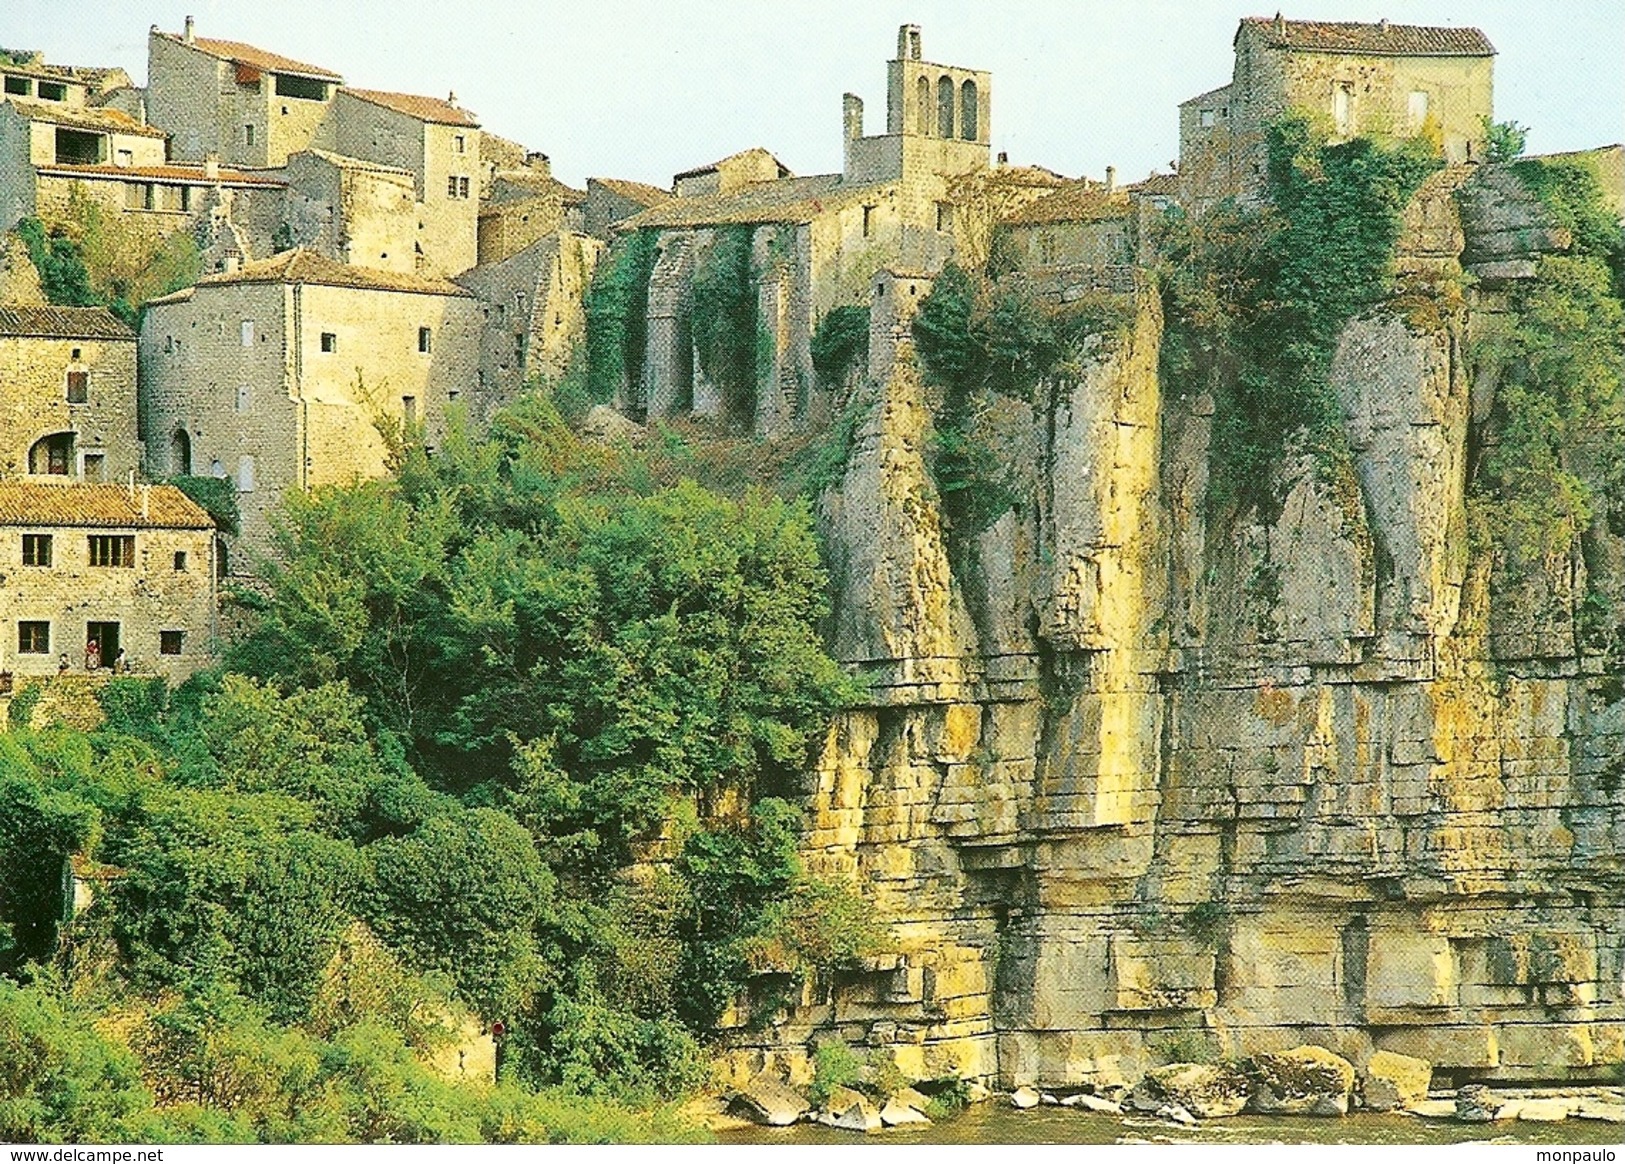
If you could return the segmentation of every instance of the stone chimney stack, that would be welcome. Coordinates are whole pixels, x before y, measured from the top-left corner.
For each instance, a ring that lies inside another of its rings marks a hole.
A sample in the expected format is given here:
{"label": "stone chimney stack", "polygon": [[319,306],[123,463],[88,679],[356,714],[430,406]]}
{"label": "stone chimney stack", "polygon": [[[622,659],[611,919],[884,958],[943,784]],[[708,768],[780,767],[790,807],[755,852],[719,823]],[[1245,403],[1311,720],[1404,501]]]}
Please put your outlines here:
{"label": "stone chimney stack", "polygon": [[845,140],[855,140],[863,137],[864,104],[860,96],[846,92],[843,96],[843,136]]}
{"label": "stone chimney stack", "polygon": [[922,59],[921,27],[913,23],[900,26],[898,37],[897,59],[918,61]]}
{"label": "stone chimney stack", "polygon": [[1115,166],[1108,165],[1105,169],[1105,191],[1107,195],[1114,194],[1116,187],[1116,176],[1117,172]]}
{"label": "stone chimney stack", "polygon": [[1389,20],[1385,17],[1379,20],[1378,25],[1379,31],[1385,35],[1389,30]]}
{"label": "stone chimney stack", "polygon": [[195,44],[195,22],[193,16],[187,15],[184,21],[184,29],[183,40],[185,44],[191,45]]}
{"label": "stone chimney stack", "polygon": [[458,108],[458,99],[454,90],[448,93],[447,103],[454,108]]}

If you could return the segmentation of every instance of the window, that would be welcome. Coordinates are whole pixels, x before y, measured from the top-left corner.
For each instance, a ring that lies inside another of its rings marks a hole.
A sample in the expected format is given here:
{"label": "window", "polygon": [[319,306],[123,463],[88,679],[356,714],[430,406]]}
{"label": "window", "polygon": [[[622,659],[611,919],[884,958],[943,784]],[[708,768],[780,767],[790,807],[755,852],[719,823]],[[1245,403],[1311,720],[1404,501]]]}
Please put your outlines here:
{"label": "window", "polygon": [[12,76],[5,76],[4,89],[5,93],[22,96],[32,96],[31,82],[28,78]]}
{"label": "window", "polygon": [[241,346],[246,347],[252,347],[254,339],[254,325],[252,321],[248,320],[243,320],[240,327]]}
{"label": "window", "polygon": [[250,389],[247,384],[240,384],[236,391],[236,411],[240,414],[246,413],[250,410],[251,398]]}
{"label": "window", "polygon": [[180,630],[161,630],[160,635],[160,655],[177,656],[181,654],[184,637],[184,632]]}
{"label": "window", "polygon": [[155,188],[153,183],[143,183],[141,190],[141,195],[142,209],[150,210],[154,209],[156,204],[155,193]]}
{"label": "window", "polygon": [[69,475],[75,452],[75,433],[63,432],[43,437],[32,446],[29,453],[29,473],[64,476]]}
{"label": "window", "polygon": [[464,135],[454,135],[454,148],[456,153],[461,154],[465,152],[465,139]]}
{"label": "window", "polygon": [[255,127],[251,124],[244,124],[243,129],[245,146],[252,148],[255,143]]}
{"label": "window", "polygon": [[118,149],[115,153],[115,164],[121,168],[130,168],[133,164],[133,151],[126,149]]}
{"label": "window", "polygon": [[873,215],[874,207],[870,205],[864,205],[862,208],[862,232],[863,236],[867,237],[871,235],[873,228]]}
{"label": "window", "polygon": [[88,372],[83,370],[69,370],[66,377],[66,399],[69,404],[83,404],[88,402]]}
{"label": "window", "polygon": [[93,453],[88,452],[83,456],[82,479],[88,483],[103,483],[105,479],[105,455],[99,452]]}
{"label": "window", "polygon": [[1213,128],[1216,123],[1216,117],[1215,110],[1211,109],[1203,109],[1199,111],[1199,123],[1201,128]]}
{"label": "window", "polygon": [[52,563],[52,551],[53,537],[49,534],[24,534],[22,542],[22,560],[24,566],[49,567]]}
{"label": "window", "polygon": [[467,199],[470,195],[470,185],[469,178],[465,176],[450,175],[447,180],[447,197],[455,199]]}
{"label": "window", "polygon": [[960,90],[960,135],[963,140],[974,141],[978,138],[978,92],[974,80],[966,79],[962,84]]}
{"label": "window", "polygon": [[172,472],[182,475],[190,475],[192,471],[191,440],[188,433],[183,429],[178,428],[172,435],[170,445],[170,466]]}
{"label": "window", "polygon": [[50,625],[48,621],[18,621],[18,653],[23,654],[34,654],[41,655],[50,653]]}
{"label": "window", "polygon": [[255,488],[255,465],[253,456],[245,455],[240,458],[237,479],[237,488],[239,493],[246,493],[253,492]]}
{"label": "window", "polygon": [[276,95],[304,100],[323,101],[327,98],[328,83],[304,77],[276,74],[274,85]]}
{"label": "window", "polygon": [[90,535],[88,541],[90,564],[95,567],[133,568],[135,564],[135,535]]}
{"label": "window", "polygon": [[178,572],[183,572],[187,570],[187,566],[188,556],[186,551],[175,551],[173,559],[173,569]]}
{"label": "window", "polygon": [[937,89],[938,119],[937,136],[944,138],[953,138],[955,134],[955,85],[951,78],[945,75],[938,78]]}
{"label": "window", "polygon": [[417,421],[417,401],[415,396],[402,396],[402,403],[403,419],[407,425],[414,425]]}
{"label": "window", "polygon": [[67,96],[66,85],[59,83],[40,81],[38,87],[38,95],[40,99],[58,102],[65,101]]}
{"label": "window", "polygon": [[192,208],[192,199],[193,189],[189,186],[181,186],[179,189],[179,209],[183,211],[190,211]]}
{"label": "window", "polygon": [[1424,91],[1414,91],[1409,94],[1408,103],[1408,113],[1412,130],[1421,130],[1428,114],[1429,100],[1429,94]]}
{"label": "window", "polygon": [[323,332],[320,336],[320,350],[324,353],[334,353],[337,349],[337,338],[335,333]]}
{"label": "window", "polygon": [[71,360],[78,361],[82,358],[82,349],[76,347],[71,349],[70,356]]}
{"label": "window", "polygon": [[952,218],[952,210],[950,204],[943,202],[938,202],[935,207],[936,215],[936,231],[945,233],[951,230]]}
{"label": "window", "polygon": [[1054,234],[1049,232],[1043,232],[1038,237],[1039,262],[1044,265],[1054,265],[1057,259],[1057,242]]}
{"label": "window", "polygon": [[432,332],[430,327],[420,327],[418,330],[418,351],[421,353],[430,353],[432,349]]}
{"label": "window", "polygon": [[101,165],[107,157],[106,151],[107,137],[101,134],[57,126],[55,130],[55,163],[61,165]]}

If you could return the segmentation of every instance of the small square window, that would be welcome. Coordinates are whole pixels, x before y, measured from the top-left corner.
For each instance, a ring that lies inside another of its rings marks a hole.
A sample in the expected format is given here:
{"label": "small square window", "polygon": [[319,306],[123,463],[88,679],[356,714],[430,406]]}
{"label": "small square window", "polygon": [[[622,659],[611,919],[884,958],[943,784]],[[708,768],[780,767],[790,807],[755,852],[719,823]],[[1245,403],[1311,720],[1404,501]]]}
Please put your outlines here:
{"label": "small square window", "polygon": [[69,404],[83,404],[88,402],[88,372],[81,370],[71,370],[67,372],[66,383],[66,399]]}
{"label": "small square window", "polygon": [[182,654],[184,632],[180,630],[161,630],[160,635],[160,655],[177,656]]}
{"label": "small square window", "polygon": [[337,338],[335,333],[323,332],[320,336],[320,350],[324,353],[334,353],[337,349]]}
{"label": "small square window", "polygon": [[432,330],[428,327],[420,327],[418,330],[418,351],[421,353],[430,353],[432,349]]}
{"label": "small square window", "polygon": [[49,567],[52,563],[52,551],[53,539],[51,534],[24,534],[22,542],[22,560],[24,566]]}
{"label": "small square window", "polygon": [[187,566],[188,556],[186,551],[176,551],[173,558],[174,570],[178,572],[182,572],[187,570]]}
{"label": "small square window", "polygon": [[1216,122],[1214,109],[1204,109],[1199,111],[1199,123],[1202,128],[1213,128]]}
{"label": "small square window", "polygon": [[417,421],[418,416],[417,409],[417,400],[415,396],[402,396],[402,405],[403,419],[407,425],[414,425]]}
{"label": "small square window", "polygon": [[19,621],[18,626],[18,653],[23,654],[50,654],[50,623],[46,621]]}
{"label": "small square window", "polygon": [[246,347],[252,347],[254,339],[254,325],[253,321],[247,320],[242,320],[240,326],[241,346]]}
{"label": "small square window", "polygon": [[458,178],[458,186],[459,188],[458,197],[462,199],[468,199],[470,196],[470,181],[468,177],[464,176]]}
{"label": "small square window", "polygon": [[71,349],[70,359],[74,361],[79,361],[82,356],[82,349],[76,347]]}

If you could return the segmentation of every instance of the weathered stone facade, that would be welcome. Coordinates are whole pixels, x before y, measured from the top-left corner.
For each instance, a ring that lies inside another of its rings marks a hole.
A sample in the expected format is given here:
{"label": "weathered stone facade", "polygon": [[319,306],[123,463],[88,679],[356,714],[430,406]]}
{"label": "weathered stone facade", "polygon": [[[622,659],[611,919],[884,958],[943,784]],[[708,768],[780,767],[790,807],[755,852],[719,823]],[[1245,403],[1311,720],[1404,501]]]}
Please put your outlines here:
{"label": "weathered stone facade", "polygon": [[141,466],[143,453],[137,430],[137,355],[135,333],[104,308],[73,308],[0,304],[0,473],[0,477],[52,477],[60,480],[119,481]]}
{"label": "weathered stone facade", "polygon": [[1263,188],[1267,125],[1289,112],[1306,114],[1338,141],[1364,135],[1425,138],[1437,143],[1452,163],[1482,158],[1486,119],[1493,114],[1493,48],[1479,30],[1395,25],[1289,21],[1276,19],[1243,19],[1236,33],[1234,74],[1230,84],[1186,101],[1180,108],[1180,168],[1188,199],[1215,200],[1235,193],[1256,198]]}
{"label": "weathered stone facade", "polygon": [[[841,483],[821,502],[835,589],[835,651],[871,679],[871,706],[842,717],[812,777],[807,862],[817,873],[854,879],[891,935],[886,951],[793,1006],[771,1038],[740,1033],[732,1066],[743,1077],[765,1064],[804,1074],[809,1042],[831,1033],[870,1047],[916,1078],[956,1074],[1056,1087],[1129,1083],[1172,1055],[1248,1056],[1312,1041],[1364,1066],[1381,1050],[1424,1059],[1447,1079],[1604,1080],[1625,1061],[1621,758],[1625,753],[1625,707],[1572,631],[1579,593],[1567,555],[1543,566],[1539,603],[1492,579],[1490,558],[1467,544],[1466,455],[1493,389],[1467,357],[1466,336],[1503,306],[1493,288],[1438,303],[1438,325],[1381,306],[1345,329],[1330,373],[1355,457],[1347,480],[1292,467],[1280,512],[1210,527],[1206,477],[1214,406],[1204,395],[1170,397],[1159,380],[1160,302],[1142,288],[1129,335],[1100,340],[1077,375],[1047,386],[1034,404],[1001,401],[978,430],[1020,482],[1018,505],[981,533],[948,535],[926,460],[931,400],[915,369],[906,321],[923,278],[897,274],[876,285],[866,413]],[[1469,257],[1483,241],[1455,213],[1501,177],[1451,169],[1423,190],[1407,215],[1401,266]],[[1594,570],[1619,561],[1616,535],[1585,558]]]}
{"label": "weathered stone facade", "polygon": [[288,491],[381,476],[387,471],[388,434],[419,427],[431,447],[443,437],[447,405],[477,381],[481,311],[473,296],[456,284],[338,264],[298,249],[235,272],[204,278],[196,287],[150,303],[141,331],[142,411],[148,436],[148,470],[156,476],[183,473],[233,478],[239,491],[241,534],[231,568],[246,570],[271,549],[269,515]]}
{"label": "weathered stone facade", "polygon": [[113,667],[122,649],[127,667],[178,683],[217,659],[215,525],[208,515],[173,486],[45,484],[0,481],[0,574],[7,580],[0,590],[0,668],[18,677],[58,675],[65,655],[69,671],[83,672],[88,642],[97,640],[101,667]]}
{"label": "weathered stone facade", "polygon": [[157,167],[165,164],[165,135],[114,110],[80,108],[15,101],[0,101],[0,229],[10,229],[20,218],[41,213],[36,174],[41,168],[74,171],[83,168],[93,173],[125,167]]}

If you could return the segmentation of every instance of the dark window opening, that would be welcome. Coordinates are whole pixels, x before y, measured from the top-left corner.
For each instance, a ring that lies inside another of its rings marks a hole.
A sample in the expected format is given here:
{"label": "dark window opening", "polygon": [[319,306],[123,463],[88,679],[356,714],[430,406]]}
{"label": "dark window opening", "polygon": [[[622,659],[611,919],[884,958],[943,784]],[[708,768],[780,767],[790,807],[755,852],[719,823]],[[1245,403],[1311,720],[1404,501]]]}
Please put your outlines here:
{"label": "dark window opening", "polygon": [[966,79],[961,86],[960,95],[960,135],[963,140],[974,141],[978,139],[978,97],[977,86],[973,80]]}
{"label": "dark window opening", "polygon": [[171,438],[170,449],[170,462],[172,472],[181,475],[190,475],[192,471],[192,458],[190,437],[184,429],[177,429]]}
{"label": "dark window opening", "polygon": [[75,130],[58,126],[55,131],[55,163],[61,165],[99,165],[107,160],[105,135]]}
{"label": "dark window opening", "polygon": [[88,402],[88,372],[81,370],[71,370],[67,373],[66,382],[66,399],[69,404],[83,404]]}
{"label": "dark window opening", "polygon": [[320,336],[320,350],[324,353],[334,353],[337,349],[337,338],[335,333],[323,332]]}
{"label": "dark window opening", "polygon": [[39,440],[31,447],[29,455],[29,473],[39,475],[67,475],[71,472],[76,437],[70,431],[50,435]]}
{"label": "dark window opening", "polygon": [[183,211],[190,211],[192,208],[192,188],[189,186],[183,186],[179,188],[179,209]]}
{"label": "dark window opening", "polygon": [[417,408],[417,400],[415,396],[402,396],[402,412],[405,423],[410,426],[416,424],[418,415]]}
{"label": "dark window opening", "polygon": [[179,630],[162,630],[160,634],[160,655],[177,656],[181,654],[184,637],[184,632]]}
{"label": "dark window opening", "polygon": [[46,621],[18,621],[18,653],[23,654],[50,654],[50,623]]}
{"label": "dark window opening", "polygon": [[22,558],[24,566],[49,567],[52,563],[52,554],[53,536],[49,534],[24,534],[22,544]]}
{"label": "dark window opening", "polygon": [[432,346],[432,330],[428,327],[420,327],[418,330],[418,351],[421,353],[427,353],[431,352]]}
{"label": "dark window opening", "polygon": [[951,229],[952,217],[952,211],[949,204],[938,202],[936,206],[936,228],[938,232],[947,232]]}
{"label": "dark window opening", "polygon": [[116,622],[88,622],[86,638],[87,669],[91,668],[90,658],[93,646],[98,665],[103,666],[112,666],[118,659],[120,644],[120,624]]}
{"label": "dark window opening", "polygon": [[100,453],[87,453],[83,459],[83,479],[89,483],[103,483],[105,479],[105,456]]}
{"label": "dark window opening", "polygon": [[31,81],[27,78],[10,76],[6,76],[4,84],[4,91],[8,94],[24,96],[31,96]]}
{"label": "dark window opening", "polygon": [[38,97],[43,100],[58,102],[66,101],[67,95],[67,89],[65,84],[42,81],[38,84]]}
{"label": "dark window opening", "polygon": [[186,551],[176,551],[173,558],[174,570],[178,572],[182,572],[187,570],[188,555]]}
{"label": "dark window opening", "polygon": [[253,147],[255,143],[255,127],[251,124],[245,124],[243,128],[244,132],[244,142],[247,147]]}
{"label": "dark window opening", "polygon": [[866,238],[872,234],[873,226],[873,215],[874,207],[869,205],[862,206],[862,233]]}
{"label": "dark window opening", "polygon": [[955,104],[955,87],[951,77],[943,76],[938,79],[937,95],[938,115],[937,135],[944,138],[954,138]]}
{"label": "dark window opening", "polygon": [[90,535],[88,539],[89,558],[91,566],[114,568],[135,568],[135,535]]}
{"label": "dark window opening", "polygon": [[932,126],[932,122],[929,80],[922,76],[918,78],[916,89],[917,121],[917,131],[922,135],[930,136]]}
{"label": "dark window opening", "polygon": [[303,77],[275,74],[275,93],[279,96],[304,100],[323,101],[327,99],[328,86],[326,82]]}

